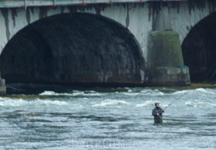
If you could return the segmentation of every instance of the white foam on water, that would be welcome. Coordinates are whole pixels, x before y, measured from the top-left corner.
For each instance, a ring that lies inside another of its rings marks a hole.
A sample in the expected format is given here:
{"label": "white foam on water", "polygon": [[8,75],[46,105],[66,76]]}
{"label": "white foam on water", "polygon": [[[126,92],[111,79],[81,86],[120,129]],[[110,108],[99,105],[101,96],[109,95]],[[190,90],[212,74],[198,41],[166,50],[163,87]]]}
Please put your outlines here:
{"label": "white foam on water", "polygon": [[99,96],[108,95],[106,93],[102,93],[91,90],[92,91],[86,91],[88,92],[83,94],[86,96]]}
{"label": "white foam on water", "polygon": [[181,91],[177,91],[171,94],[171,95],[175,95],[186,94],[191,91],[189,90],[183,90]]}
{"label": "white foam on water", "polygon": [[101,107],[112,106],[116,106],[117,107],[123,105],[129,105],[129,103],[123,100],[119,100],[105,99],[107,100],[100,102],[102,103],[96,104],[94,104],[93,107]]}
{"label": "white foam on water", "polygon": [[[164,108],[165,106],[165,108],[169,106],[169,104],[162,104],[161,107]],[[176,105],[171,105],[174,106]]]}
{"label": "white foam on water", "polygon": [[39,94],[39,95],[44,96],[102,96],[106,94],[102,93],[98,93],[94,91],[90,91],[87,93],[86,93],[82,91],[74,90],[73,93],[57,93],[53,91],[44,91],[44,92]]}
{"label": "white foam on water", "polygon": [[203,93],[215,95],[216,93],[206,90],[208,89],[201,88],[199,88],[194,91],[197,91],[200,93],[201,91]]}
{"label": "white foam on water", "polygon": [[174,92],[177,94],[182,94],[186,93],[191,94],[197,94],[201,95],[204,94],[208,94],[215,95],[216,93],[211,91],[208,90],[210,89],[198,88],[196,89],[190,90],[186,90]]}
{"label": "white foam on water", "polygon": [[209,104],[213,106],[216,107],[216,104],[214,104],[211,103]]}
{"label": "white foam on water", "polygon": [[178,131],[179,132],[184,132],[182,133],[188,132],[192,132],[194,131],[187,127],[183,128],[179,128]]}
{"label": "white foam on water", "polygon": [[191,107],[206,107],[211,108],[208,106],[212,106],[215,107],[216,105],[216,104],[204,101],[195,101],[191,102],[193,101],[189,101],[184,103],[186,104],[184,105]]}
{"label": "white foam on water", "polygon": [[[0,104],[2,115],[0,122],[2,129],[1,135],[3,142],[19,138],[28,139],[23,143],[29,146],[32,144],[27,142],[30,137],[32,141],[40,139],[39,148],[53,139],[53,144],[50,148],[56,145],[56,141],[64,145],[64,138],[71,144],[69,138],[74,138],[78,142],[88,140],[94,141],[96,138],[101,136],[104,139],[110,139],[111,141],[122,140],[129,143],[135,141],[147,141],[152,147],[160,145],[165,149],[171,149],[177,146],[177,149],[194,149],[194,147],[200,149],[205,146],[214,146],[215,141],[214,136],[215,129],[212,125],[214,122],[214,111],[216,107],[216,102],[214,101],[215,95],[206,93],[206,90],[212,92],[216,91],[215,89],[207,89],[191,90],[176,92],[176,90],[163,89],[162,91],[145,89],[142,93],[140,88],[127,93],[138,93],[141,95],[135,96],[125,96],[122,91],[118,93],[112,92],[106,93],[107,97],[94,97],[88,96],[72,97],[76,94],[100,94],[102,93],[91,91],[71,91],[70,96],[61,97],[49,96],[31,96],[21,97],[17,96],[0,98]],[[153,117],[150,112],[154,107],[155,102],[159,102],[162,108],[169,106],[165,111],[164,118],[164,125],[160,126],[153,126]],[[60,95],[61,93],[49,92],[42,94],[53,95]],[[60,131],[62,140],[55,139]],[[13,146],[7,149],[16,149],[17,140]],[[36,132],[31,126],[36,127],[40,132]],[[47,136],[47,140],[43,141],[45,136]],[[41,115],[36,115],[38,111]],[[26,130],[28,134],[23,134]],[[3,108],[1,105],[7,105]],[[136,147],[132,149],[140,149]],[[2,146],[0,149],[5,149]],[[146,94],[148,96],[142,96]],[[61,147],[63,150],[65,147]],[[99,149],[103,149],[101,146]],[[187,147],[192,145],[192,147]]]}
{"label": "white foam on water", "polygon": [[152,100],[148,101],[147,101],[142,104],[137,104],[136,107],[150,107],[154,106],[155,102],[156,101],[150,101]]}
{"label": "white foam on water", "polygon": [[184,105],[192,107],[197,107],[198,105],[198,103],[196,102],[189,101],[184,103],[186,104]]}
{"label": "white foam on water", "polygon": [[123,92],[124,95],[133,96],[140,95],[140,93],[131,93]]}
{"label": "white foam on water", "polygon": [[68,93],[60,93],[60,94],[53,91],[45,91],[41,93],[38,95],[45,96],[53,96],[66,95],[72,95]]}
{"label": "white foam on water", "polygon": [[41,99],[33,100],[29,101],[21,99],[10,99],[6,100],[0,101],[0,106],[10,106],[17,107],[27,105],[34,105],[32,106],[45,105],[49,106],[52,105],[56,105],[60,106],[63,105],[67,105],[67,102],[63,101],[59,101],[57,100],[53,101],[49,100],[39,100]]}
{"label": "white foam on water", "polygon": [[84,92],[83,91],[73,90],[73,93],[70,95],[75,96],[80,96],[84,95]]}
{"label": "white foam on water", "polygon": [[188,90],[177,91],[169,94],[172,95],[178,95],[189,94],[187,95],[194,94],[200,94],[198,95],[207,94],[215,95],[216,93],[213,92],[208,90],[209,89],[200,88],[195,89],[191,90],[192,89]]}
{"label": "white foam on water", "polygon": [[85,93],[81,95],[86,96],[103,96],[107,94],[99,93]]}
{"label": "white foam on water", "polygon": [[[143,102],[145,103],[140,104],[136,104],[135,108],[136,107],[155,107],[155,102],[161,103],[158,101],[154,101],[150,100],[148,101]],[[168,104],[160,104],[160,107],[163,108],[168,106]]]}
{"label": "white foam on water", "polygon": [[11,98],[5,97],[0,97],[0,102],[6,100],[11,100]]}
{"label": "white foam on water", "polygon": [[0,106],[11,106],[16,107],[24,105],[27,105],[28,103],[28,102],[22,99],[17,99],[15,100],[10,99],[6,100],[0,101]]}
{"label": "white foam on water", "polygon": [[143,95],[147,95],[156,96],[165,95],[165,94],[157,89],[153,90],[149,89],[144,89],[146,90],[142,90],[141,93]]}
{"label": "white foam on water", "polygon": [[41,100],[39,99],[35,101],[30,101],[31,104],[36,105],[49,105],[47,106],[52,105],[57,105],[61,106],[62,105],[67,105],[68,103],[64,101],[54,100],[55,101],[47,100]]}

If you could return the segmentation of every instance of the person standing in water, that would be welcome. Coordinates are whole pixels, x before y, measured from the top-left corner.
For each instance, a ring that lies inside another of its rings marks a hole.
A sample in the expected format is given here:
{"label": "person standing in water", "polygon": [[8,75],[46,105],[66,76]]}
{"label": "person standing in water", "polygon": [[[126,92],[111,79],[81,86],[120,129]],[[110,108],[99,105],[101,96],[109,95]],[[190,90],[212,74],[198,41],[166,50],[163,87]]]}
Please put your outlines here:
{"label": "person standing in water", "polygon": [[155,103],[155,107],[152,111],[152,115],[154,116],[154,125],[157,125],[162,124],[163,120],[162,119],[162,114],[164,111],[161,107],[160,109],[159,103]]}

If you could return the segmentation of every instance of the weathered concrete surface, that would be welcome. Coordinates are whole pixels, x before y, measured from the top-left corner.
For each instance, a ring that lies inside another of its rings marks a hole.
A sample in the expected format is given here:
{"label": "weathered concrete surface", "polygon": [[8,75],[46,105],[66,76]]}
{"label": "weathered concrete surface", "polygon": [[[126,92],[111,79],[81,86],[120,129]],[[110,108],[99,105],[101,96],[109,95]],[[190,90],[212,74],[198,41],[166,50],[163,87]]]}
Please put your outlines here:
{"label": "weathered concrete surface", "polygon": [[[216,1],[210,0],[202,1],[198,1],[190,0],[187,2],[175,2],[173,3],[169,2],[162,6],[160,2],[152,3],[154,2],[142,3],[133,3],[111,4],[83,5],[68,6],[46,7],[30,7],[25,9],[23,8],[1,9],[0,14],[0,25],[1,29],[0,32],[1,36],[0,45],[0,53],[4,49],[5,45],[15,36],[18,31],[34,22],[47,17],[52,16],[56,14],[68,13],[72,14],[75,12],[84,12],[99,15],[105,16],[114,20],[120,23],[127,28],[135,37],[137,39],[142,51],[144,58],[148,63],[147,52],[147,38],[149,31],[152,31],[154,21],[157,13],[161,6],[168,10],[171,23],[172,29],[178,32],[180,37],[180,42],[182,42],[192,27],[202,19],[207,16],[212,12],[216,10]],[[204,58],[204,61],[208,61],[208,59]],[[24,53],[18,55],[24,55]]]}
{"label": "weathered concrete surface", "polygon": [[139,45],[134,37],[127,28],[116,22],[107,18],[98,15],[77,13],[78,14],[64,14],[53,16],[49,18],[45,18],[28,26],[20,31],[17,35],[12,38],[5,48],[1,55],[2,75],[8,83],[12,82],[33,83],[56,83],[65,84],[88,83],[108,84],[110,83],[133,84],[142,84],[144,80],[145,62]]}
{"label": "weathered concrete surface", "polygon": [[171,67],[181,65],[181,66],[184,65],[182,53],[180,44],[179,37],[178,33],[174,31],[153,31],[149,33],[149,39],[148,62],[148,68],[163,67]]}
{"label": "weathered concrete surface", "polygon": [[167,7],[162,7],[158,14],[157,14],[153,29],[153,31],[172,31],[172,27],[169,15],[169,11]]}
{"label": "weathered concrete surface", "polygon": [[183,68],[177,67],[159,67],[149,70],[147,75],[148,77],[147,82],[146,80],[147,85],[152,86],[186,86],[191,84],[190,80],[189,69],[188,67]]}
{"label": "weathered concrete surface", "polygon": [[[0,54],[9,40],[20,30],[26,26],[42,18],[47,17],[58,14],[74,12],[83,12],[95,14],[104,16],[113,19],[129,29],[138,41],[142,50],[144,56],[147,61],[147,42],[148,32],[152,30],[154,20],[155,20],[158,9],[161,5],[160,2],[147,2],[139,4],[135,3],[111,4],[113,5],[108,4],[86,5],[65,6],[49,7],[30,7],[25,9],[19,8],[1,9],[0,14],[0,25],[1,29],[0,32],[1,36],[0,45]],[[215,10],[216,4],[212,2],[208,1],[197,2],[197,1],[190,2],[186,2],[166,2],[167,6],[162,6],[169,9],[169,15],[172,27],[172,29],[178,32],[180,37],[180,42],[182,42],[190,30],[195,24]]]}
{"label": "weathered concrete surface", "polygon": [[184,59],[185,64],[190,67],[190,72],[192,81],[197,82],[202,82],[216,79],[216,27],[215,29],[216,21],[216,13],[212,13],[212,14],[202,20],[196,25],[193,27],[183,42],[182,47]]}
{"label": "weathered concrete surface", "polygon": [[146,77],[147,77],[146,81],[148,85],[156,86],[160,85],[165,86],[181,86],[190,85],[190,81],[189,68],[187,67],[176,67],[179,66],[184,66],[182,52],[180,44],[179,37],[178,33],[174,31],[153,31],[149,33],[148,65],[148,68]]}
{"label": "weathered concrete surface", "polygon": [[6,93],[6,88],[5,79],[2,79],[1,76],[1,71],[0,74],[0,96],[2,96],[6,95],[7,91]]}
{"label": "weathered concrete surface", "polygon": [[[84,4],[92,4],[109,3],[134,3],[152,1],[163,1],[167,2],[167,0],[1,0],[0,3],[0,7],[19,7],[26,6],[24,7],[40,6],[44,6],[61,5],[67,5]],[[168,0],[171,1],[180,1],[178,0]],[[180,0],[183,1],[188,1],[186,0]]]}

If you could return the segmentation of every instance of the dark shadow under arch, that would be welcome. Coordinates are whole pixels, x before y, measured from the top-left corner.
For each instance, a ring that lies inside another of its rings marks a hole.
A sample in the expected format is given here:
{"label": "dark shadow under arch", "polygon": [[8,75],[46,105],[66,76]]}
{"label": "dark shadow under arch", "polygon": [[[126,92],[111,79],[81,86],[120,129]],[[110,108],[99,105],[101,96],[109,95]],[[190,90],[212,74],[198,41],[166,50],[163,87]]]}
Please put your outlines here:
{"label": "dark shadow under arch", "polygon": [[142,83],[142,76],[141,72],[145,70],[144,57],[143,59],[141,50],[135,38],[128,29],[124,27],[120,24],[112,20],[105,17],[91,14],[81,13],[77,13],[72,16],[69,14],[61,14],[42,19],[29,25],[21,30],[8,42],[1,55],[1,67],[2,77],[6,79],[7,83],[47,83],[70,84],[111,84],[115,83],[124,84],[138,84]]}
{"label": "dark shadow under arch", "polygon": [[216,73],[215,75],[216,67],[216,12],[215,12],[203,19],[194,26],[190,31],[184,40],[182,44],[182,48],[185,65],[187,65],[190,69],[191,80],[194,82],[202,82],[206,81],[215,80],[216,78]]}

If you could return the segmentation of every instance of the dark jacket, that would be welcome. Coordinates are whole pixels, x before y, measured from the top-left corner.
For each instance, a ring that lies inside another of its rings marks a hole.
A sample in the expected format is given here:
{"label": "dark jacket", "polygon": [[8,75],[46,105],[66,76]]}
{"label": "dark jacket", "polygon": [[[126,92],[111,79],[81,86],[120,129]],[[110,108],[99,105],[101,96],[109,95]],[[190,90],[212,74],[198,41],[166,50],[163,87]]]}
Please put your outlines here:
{"label": "dark jacket", "polygon": [[155,107],[152,111],[152,115],[153,115],[155,119],[160,117],[157,116],[157,114],[158,112],[161,118],[162,116],[162,112],[163,114],[162,108],[158,107]]}

